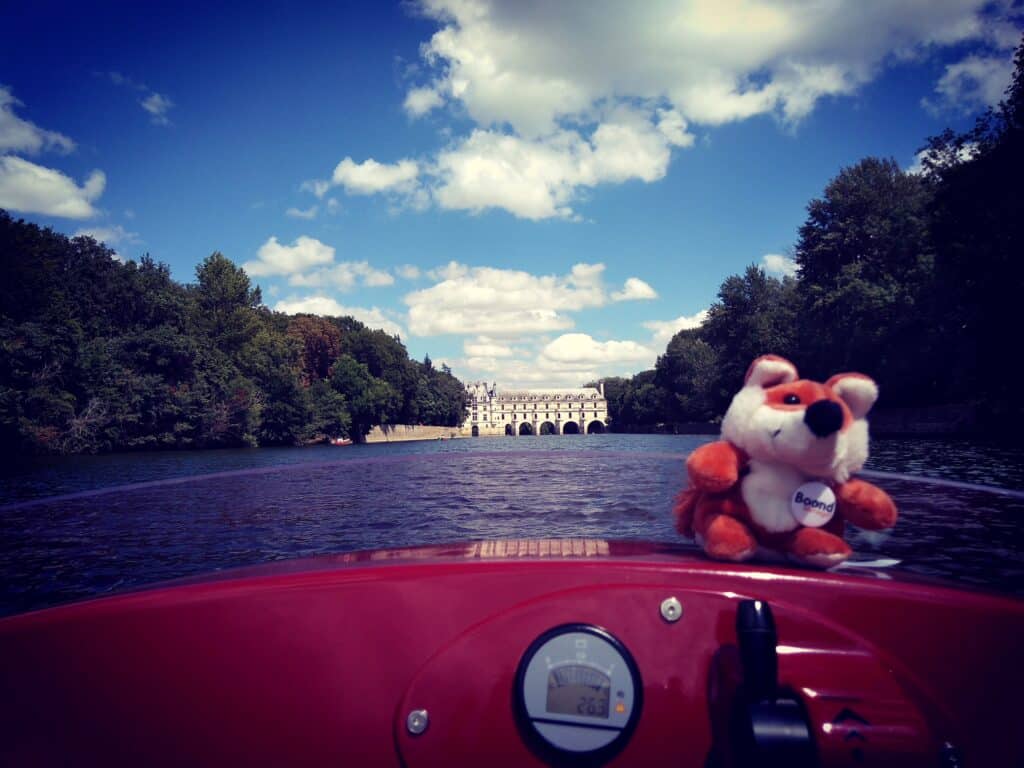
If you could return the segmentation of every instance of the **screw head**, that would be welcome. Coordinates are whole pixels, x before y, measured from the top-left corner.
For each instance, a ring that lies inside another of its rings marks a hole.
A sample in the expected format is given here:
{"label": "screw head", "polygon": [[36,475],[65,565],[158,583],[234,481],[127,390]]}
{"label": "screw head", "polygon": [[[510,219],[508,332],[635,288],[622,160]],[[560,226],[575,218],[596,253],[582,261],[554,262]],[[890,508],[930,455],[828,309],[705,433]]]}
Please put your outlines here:
{"label": "screw head", "polygon": [[414,735],[420,735],[425,731],[429,723],[429,717],[426,709],[417,709],[409,712],[406,723],[408,732]]}
{"label": "screw head", "polygon": [[677,598],[673,596],[666,599],[661,603],[660,612],[663,619],[670,623],[678,621],[682,616],[683,609],[681,604]]}

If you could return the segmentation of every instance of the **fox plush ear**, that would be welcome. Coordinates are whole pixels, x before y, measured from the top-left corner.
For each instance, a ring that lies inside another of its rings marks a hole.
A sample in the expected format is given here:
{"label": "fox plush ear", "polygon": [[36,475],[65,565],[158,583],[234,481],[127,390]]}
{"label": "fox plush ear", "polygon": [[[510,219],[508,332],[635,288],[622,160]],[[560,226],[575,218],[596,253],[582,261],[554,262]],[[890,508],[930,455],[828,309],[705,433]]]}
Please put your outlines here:
{"label": "fox plush ear", "polygon": [[854,418],[859,419],[864,417],[870,410],[880,394],[877,385],[871,378],[859,373],[841,373],[832,377],[826,382],[826,386],[832,389],[848,406]]}
{"label": "fox plush ear", "polygon": [[756,358],[748,369],[745,378],[745,386],[759,386],[765,388],[794,381],[798,378],[797,370],[793,363],[781,357],[773,355],[766,355]]}

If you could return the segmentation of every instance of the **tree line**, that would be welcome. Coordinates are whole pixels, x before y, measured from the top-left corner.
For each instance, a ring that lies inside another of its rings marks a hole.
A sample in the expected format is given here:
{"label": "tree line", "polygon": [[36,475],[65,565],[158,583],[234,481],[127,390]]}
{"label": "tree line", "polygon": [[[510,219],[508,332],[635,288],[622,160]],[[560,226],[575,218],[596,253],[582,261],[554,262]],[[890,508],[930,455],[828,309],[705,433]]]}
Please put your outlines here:
{"label": "tree line", "polygon": [[245,272],[220,253],[213,253],[196,268],[196,283],[184,285],[171,279],[169,268],[148,257],[121,263],[112,250],[88,237],[71,238],[12,217],[0,209],[0,443],[5,454],[98,452],[146,449],[293,445],[339,437],[361,440],[373,426],[400,423],[455,426],[464,421],[467,399],[464,387],[447,367],[411,360],[399,337],[368,328],[351,317],[290,316],[267,308]]}
{"label": "tree line", "polygon": [[617,431],[676,430],[686,423],[712,421],[722,415],[752,359],[767,351],[789,357],[806,377],[823,379],[839,371],[864,371],[879,381],[882,407],[960,404],[973,408],[983,429],[1008,432],[1024,426],[1024,407],[1015,387],[1021,290],[1024,286],[1024,207],[1021,178],[1024,161],[1024,43],[1015,54],[1015,72],[1002,102],[977,119],[974,128],[960,135],[950,130],[926,142],[921,173],[906,172],[892,159],[867,158],[842,170],[810,204],[795,247],[796,276],[776,279],[755,265],[725,280],[701,327],[676,333],[652,370],[605,381],[612,426]]}

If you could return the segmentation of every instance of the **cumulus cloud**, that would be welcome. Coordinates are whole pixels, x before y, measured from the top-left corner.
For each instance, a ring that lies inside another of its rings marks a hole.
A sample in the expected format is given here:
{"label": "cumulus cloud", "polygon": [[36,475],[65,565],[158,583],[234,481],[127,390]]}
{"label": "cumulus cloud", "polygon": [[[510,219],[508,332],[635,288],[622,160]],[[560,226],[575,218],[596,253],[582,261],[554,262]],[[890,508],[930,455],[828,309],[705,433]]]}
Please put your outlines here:
{"label": "cumulus cloud", "polygon": [[481,336],[472,341],[468,340],[463,342],[463,349],[465,354],[471,358],[507,358],[515,356],[516,352],[512,346],[498,342],[486,336]]}
{"label": "cumulus cloud", "polygon": [[23,104],[14,97],[10,88],[0,85],[0,152],[22,152],[28,154],[36,154],[45,150],[51,150],[63,153],[71,153],[76,146],[74,141],[61,133],[43,129],[31,122],[21,118],[14,113],[14,108]]}
{"label": "cumulus cloud", "polygon": [[75,181],[59,171],[41,166],[15,156],[1,156],[0,161],[0,208],[27,213],[35,213],[71,219],[87,219],[97,214],[92,204],[104,191],[106,176],[102,171],[94,170],[82,186],[77,185]]}
{"label": "cumulus cloud", "polygon": [[449,362],[457,375],[467,380],[485,378],[498,381],[504,387],[578,387],[589,381],[608,375],[628,375],[653,365],[657,355],[653,348],[628,340],[598,341],[588,334],[568,333],[553,339],[518,340],[518,344],[530,344],[531,348],[511,345],[486,337],[464,343],[465,357]]}
{"label": "cumulus cloud", "polygon": [[288,217],[306,220],[311,220],[315,218],[319,210],[319,206],[314,205],[307,209],[300,209],[295,207],[291,207],[286,210],[286,214]]}
{"label": "cumulus cloud", "polygon": [[74,232],[73,237],[86,236],[112,247],[125,244],[132,244],[140,242],[137,233],[125,230],[123,226],[119,225],[109,226],[80,228]]}
{"label": "cumulus cloud", "polygon": [[653,363],[657,353],[650,348],[633,341],[614,341],[599,342],[589,335],[581,333],[571,333],[560,336],[544,347],[542,354],[547,360],[557,363],[569,363],[581,366],[593,366],[620,363]]}
{"label": "cumulus cloud", "polygon": [[330,263],[334,260],[335,249],[314,238],[300,236],[290,245],[281,245],[273,235],[258,249],[256,261],[248,261],[243,264],[243,269],[251,276],[289,275],[300,273],[310,268]]}
{"label": "cumulus cloud", "polygon": [[655,299],[658,295],[652,287],[647,283],[635,277],[632,277],[627,279],[622,290],[612,294],[612,300],[617,302],[633,300],[644,300]]}
{"label": "cumulus cloud", "polygon": [[383,311],[376,307],[369,308],[345,306],[338,303],[335,299],[321,295],[317,295],[304,298],[292,298],[275,303],[274,310],[290,314],[312,314],[324,316],[351,316],[373,329],[380,329],[392,335],[404,335],[401,326],[387,317]]}
{"label": "cumulus cloud", "polygon": [[340,212],[342,207],[340,203],[337,199],[332,197],[327,200],[326,206],[326,210],[328,214],[332,216],[336,215]]}
{"label": "cumulus cloud", "polygon": [[380,163],[372,159],[357,163],[347,156],[335,168],[332,176],[333,184],[342,186],[348,194],[365,195],[384,192],[411,192],[415,187],[419,170],[416,161],[405,159],[393,164]]}
{"label": "cumulus cloud", "polygon": [[349,290],[359,283],[369,287],[377,287],[390,285],[394,283],[394,277],[388,272],[371,267],[366,260],[356,262],[342,262],[328,268],[318,270],[305,274],[293,274],[288,281],[290,285],[304,287],[325,287],[329,286],[344,290]]}
{"label": "cumulus cloud", "polygon": [[538,219],[574,216],[570,204],[581,189],[609,182],[619,183],[632,179],[650,182],[663,178],[667,171],[673,145],[689,145],[693,141],[678,113],[672,112],[656,123],[635,109],[620,109],[596,127],[589,141],[576,131],[566,130],[538,139],[529,139],[491,130],[475,130],[465,139],[440,152],[432,168],[431,190],[434,202],[441,208],[479,212],[489,208],[502,208],[521,218]]}
{"label": "cumulus cloud", "polygon": [[408,294],[405,298],[409,311],[410,332],[422,336],[445,334],[482,334],[504,337],[521,334],[563,330],[572,327],[573,322],[564,312],[605,305],[608,299],[602,280],[604,264],[576,264],[567,275],[538,276],[523,271],[481,267],[469,267],[453,262],[432,274],[441,281],[431,287]]}
{"label": "cumulus cloud", "polygon": [[651,344],[660,345],[666,345],[676,333],[682,330],[698,328],[706,320],[708,313],[706,309],[690,316],[683,315],[668,321],[649,321],[642,324],[653,333]]}
{"label": "cumulus cloud", "polygon": [[780,254],[765,254],[762,258],[762,264],[763,268],[768,274],[780,277],[795,277],[798,269],[796,262],[790,258]]}
{"label": "cumulus cloud", "polygon": [[409,264],[398,266],[395,270],[399,277],[409,280],[415,280],[419,279],[421,275],[421,271],[417,266]]}
{"label": "cumulus cloud", "polygon": [[404,102],[404,107],[408,114],[415,117],[420,116],[440,106],[444,103],[443,97],[433,88],[425,87],[427,88],[415,88],[409,91]]}
{"label": "cumulus cloud", "polygon": [[[476,213],[501,208],[522,219],[578,218],[573,206],[591,187],[637,180],[650,183],[665,177],[674,148],[694,145],[690,124],[714,126],[768,114],[790,127],[805,118],[823,99],[852,94],[891,61],[926,56],[940,47],[972,43],[1003,51],[1014,38],[1010,24],[994,17],[987,0],[908,0],[898,5],[845,0],[824,4],[776,4],[755,0],[724,4],[704,0],[680,5],[660,3],[610,5],[577,0],[551,4],[503,2],[499,0],[421,0],[419,7],[439,28],[421,48],[424,77],[406,91],[404,109],[413,118],[448,105],[453,116],[469,118],[474,127],[426,160],[407,162],[405,171],[369,160],[359,164],[347,157],[339,167],[349,194],[401,193],[406,205]],[[963,101],[976,91],[988,99],[1005,81],[1007,59],[974,57],[952,66],[938,86],[944,99]]]}
{"label": "cumulus cloud", "polygon": [[924,98],[921,105],[933,113],[948,111],[966,113],[981,107],[994,106],[999,102],[1012,77],[1013,63],[1011,55],[991,56],[970,55],[958,62],[946,66],[944,73],[935,86],[936,99]]}
{"label": "cumulus cloud", "polygon": [[174,104],[167,96],[155,92],[148,93],[150,94],[138,102],[150,116],[153,124],[165,126],[171,124],[167,114]]}
{"label": "cumulus cloud", "polygon": [[304,181],[300,186],[301,191],[308,191],[312,193],[318,198],[322,198],[330,188],[330,182],[326,180],[316,179]]}
{"label": "cumulus cloud", "polygon": [[1005,24],[986,14],[988,0],[908,0],[897,7],[884,3],[772,4],[755,0],[726,4],[711,2],[609,6],[581,0],[551,4],[508,3],[497,0],[424,0],[421,9],[441,27],[422,48],[424,62],[434,74],[434,80],[413,90],[431,90],[460,103],[477,124],[487,126],[511,125],[520,135],[539,136],[551,132],[562,119],[588,119],[600,102],[637,99],[668,103],[689,121],[715,125],[768,113],[790,121],[804,118],[821,98],[849,93],[872,78],[891,55],[906,57],[925,54],[931,47],[971,41],[998,43],[1006,37]]}

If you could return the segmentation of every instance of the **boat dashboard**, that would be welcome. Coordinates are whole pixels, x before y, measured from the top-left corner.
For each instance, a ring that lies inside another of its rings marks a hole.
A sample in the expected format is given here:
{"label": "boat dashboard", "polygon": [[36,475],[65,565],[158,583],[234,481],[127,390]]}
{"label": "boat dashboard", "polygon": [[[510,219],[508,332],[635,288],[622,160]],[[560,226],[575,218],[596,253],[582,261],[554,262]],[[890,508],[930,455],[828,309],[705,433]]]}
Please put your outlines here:
{"label": "boat dashboard", "polygon": [[577,539],[482,542],[457,546],[355,553],[251,569],[0,619],[0,764],[9,765],[123,764],[178,765],[272,764],[438,766],[604,765],[761,766],[1020,766],[1024,753],[1018,729],[1024,673],[1018,654],[1024,631],[1024,605],[1020,601],[918,582],[761,566],[718,564],[668,546]]}

